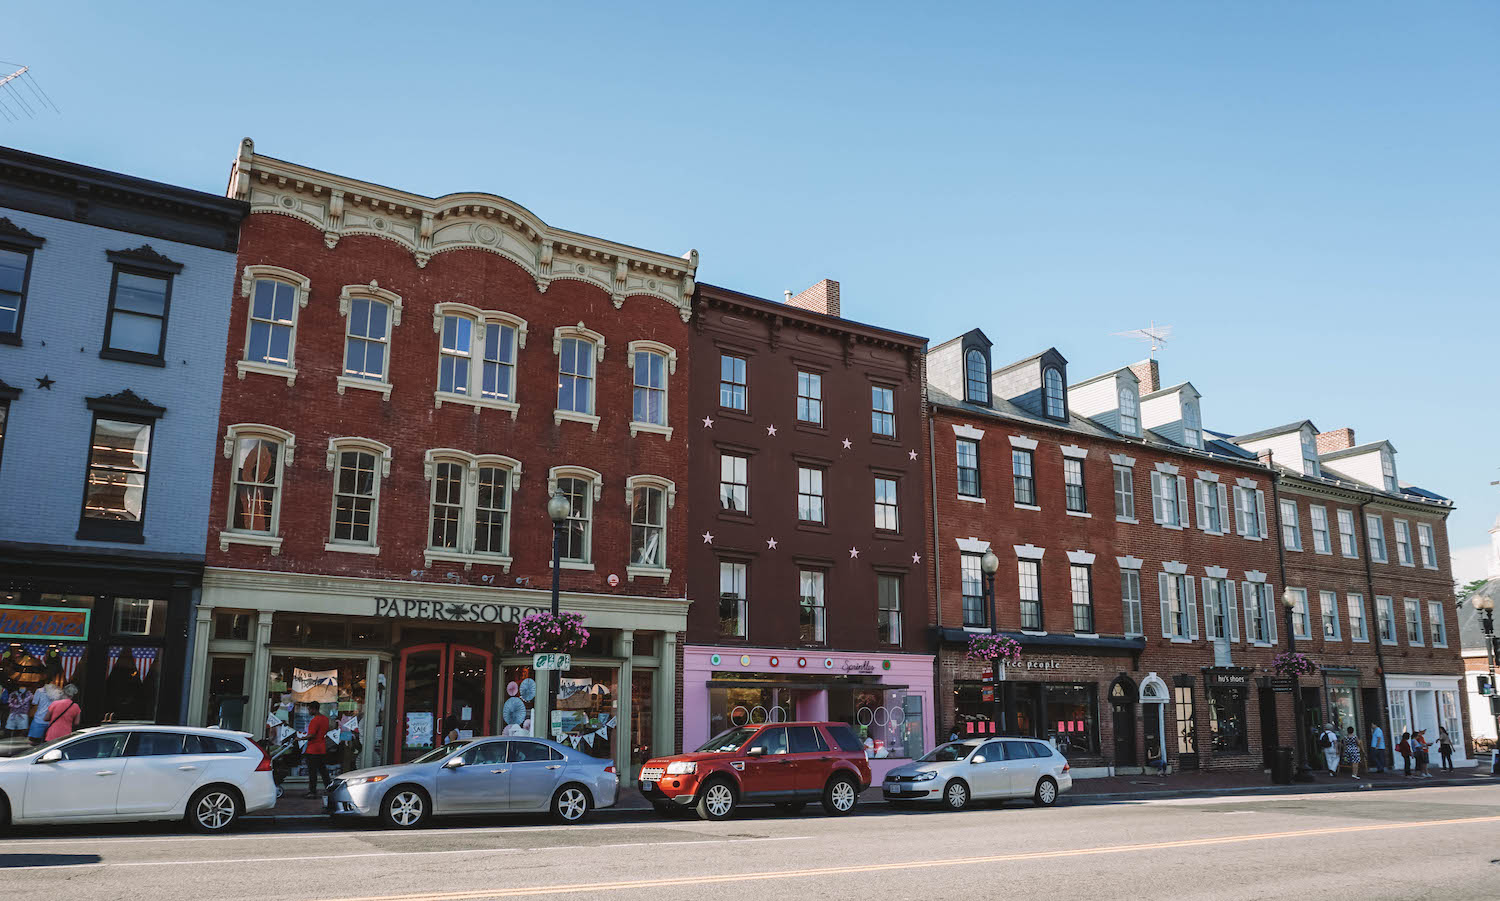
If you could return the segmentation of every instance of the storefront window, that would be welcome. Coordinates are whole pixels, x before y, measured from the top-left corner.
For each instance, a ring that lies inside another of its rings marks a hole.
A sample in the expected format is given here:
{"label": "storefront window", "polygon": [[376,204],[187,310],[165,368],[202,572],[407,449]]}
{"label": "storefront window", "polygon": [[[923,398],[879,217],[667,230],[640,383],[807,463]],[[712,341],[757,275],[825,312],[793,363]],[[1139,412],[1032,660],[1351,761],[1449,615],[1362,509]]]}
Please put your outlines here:
{"label": "storefront window", "polygon": [[1196,740],[1195,703],[1191,685],[1176,685],[1173,690],[1174,708],[1178,737],[1178,755],[1197,755]]}
{"label": "storefront window", "polygon": [[655,670],[636,670],[632,671],[631,712],[631,763],[633,772],[638,772],[640,768],[652,755],[653,737],[654,733],[652,716],[654,691]]}
{"label": "storefront window", "polygon": [[1393,741],[1390,746],[1394,748],[1394,742],[1399,740],[1401,735],[1410,730],[1410,722],[1409,718],[1406,692],[1390,692],[1389,697],[1391,733]]}
{"label": "storefront window", "polygon": [[125,636],[142,636],[159,637],[165,634],[168,601],[157,599],[115,598],[113,634]]}
{"label": "storefront window", "polygon": [[1207,689],[1209,704],[1210,728],[1214,751],[1222,753],[1248,753],[1246,726],[1246,689],[1242,687],[1211,686]]}
{"label": "storefront window", "polygon": [[[103,709],[94,713],[107,722],[155,722],[160,679],[160,648],[111,646],[107,649]],[[81,704],[86,718],[90,715],[86,702]]]}
{"label": "storefront window", "polygon": [[332,728],[326,737],[329,771],[335,773],[357,767],[365,728],[370,724],[366,717],[367,659],[291,656],[272,656],[269,674],[267,732],[273,747],[271,752],[278,766],[285,766],[292,778],[306,778],[306,768],[300,757],[296,733],[305,731],[312,714],[310,705],[317,701],[320,713],[329,718]]}
{"label": "storefront window", "polygon": [[[1442,726],[1446,728],[1455,748],[1461,752],[1463,746],[1463,732],[1457,691],[1438,691],[1437,695],[1440,721]],[[1431,737],[1432,741],[1436,742],[1436,737]]]}
{"label": "storefront window", "polygon": [[954,698],[955,720],[953,730],[961,739],[973,735],[993,734],[994,730],[992,725],[993,703],[987,690],[983,684],[977,681],[955,681],[954,686]]}
{"label": "storefront window", "polygon": [[926,752],[923,745],[923,712],[921,696],[907,694],[906,689],[884,689],[878,686],[855,688],[852,693],[853,710],[852,717],[842,716],[835,712],[834,698],[837,692],[830,692],[830,720],[849,722],[865,746],[867,757],[874,759],[919,757]]}
{"label": "storefront window", "polygon": [[208,708],[204,724],[234,731],[243,731],[245,726],[243,714],[246,703],[245,678],[247,659],[242,657],[215,656],[209,661]]}
{"label": "storefront window", "polygon": [[1355,726],[1357,734],[1364,734],[1359,727],[1356,694],[1359,689],[1352,687],[1329,685],[1328,694],[1329,715],[1334,727],[1334,731],[1340,736],[1345,735],[1348,727]]}
{"label": "storefront window", "polygon": [[501,708],[502,735],[512,736],[533,734],[533,717],[538,687],[534,670],[529,666],[506,666],[503,674],[505,693]]}
{"label": "storefront window", "polygon": [[1046,687],[1047,725],[1049,736],[1065,756],[1072,754],[1098,754],[1100,746],[1098,724],[1097,686],[1092,684],[1070,684],[1048,683]]}
{"label": "storefront window", "polygon": [[611,667],[585,667],[574,667],[559,678],[557,708],[553,718],[553,738],[595,757],[614,760],[618,706],[618,670]]}
{"label": "storefront window", "polygon": [[215,611],[213,619],[213,638],[220,640],[233,640],[244,641],[250,639],[250,626],[252,614],[243,612]]}
{"label": "storefront window", "polygon": [[796,719],[794,693],[792,688],[770,687],[762,688],[719,686],[713,686],[709,688],[710,710],[710,722],[709,733],[715,735],[732,727],[770,722],[784,722]]}

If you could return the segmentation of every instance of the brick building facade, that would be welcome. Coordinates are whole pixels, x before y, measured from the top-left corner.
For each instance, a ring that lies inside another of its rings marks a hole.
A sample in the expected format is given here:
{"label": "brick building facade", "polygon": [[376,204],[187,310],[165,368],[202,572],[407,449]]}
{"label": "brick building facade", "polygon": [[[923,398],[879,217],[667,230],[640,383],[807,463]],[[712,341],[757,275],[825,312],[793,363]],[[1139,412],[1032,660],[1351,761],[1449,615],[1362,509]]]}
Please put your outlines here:
{"label": "brick building facade", "polygon": [[[249,201],[231,310],[203,598],[198,614],[192,720],[224,721],[276,739],[300,724],[310,698],[337,701],[343,766],[410,758],[431,745],[449,716],[463,733],[549,734],[617,763],[627,779],[647,753],[676,744],[679,635],[686,627],[686,510],[690,304],[697,254],[676,258],[553,228],[509,200],[485,193],[422,197],[259,156],[247,139],[231,176],[230,195]],[[559,711],[549,717],[545,684],[511,645],[516,620],[549,604],[553,526],[545,507],[555,492],[568,497],[572,512],[562,531],[561,608],[584,613],[593,637],[560,683]]]}

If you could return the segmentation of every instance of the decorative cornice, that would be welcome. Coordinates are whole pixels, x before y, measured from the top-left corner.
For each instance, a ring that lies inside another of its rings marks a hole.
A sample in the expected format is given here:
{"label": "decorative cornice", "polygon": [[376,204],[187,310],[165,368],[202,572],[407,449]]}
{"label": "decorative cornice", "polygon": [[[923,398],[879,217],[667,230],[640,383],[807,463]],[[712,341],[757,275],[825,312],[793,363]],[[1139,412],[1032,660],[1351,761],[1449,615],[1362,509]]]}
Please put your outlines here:
{"label": "decorative cornice", "polygon": [[18,398],[22,392],[22,389],[14,387],[8,384],[2,379],[0,379],[0,400],[14,400]]}
{"label": "decorative cornice", "polygon": [[165,408],[151,404],[149,401],[137,395],[131,389],[127,388],[115,394],[86,399],[87,407],[92,411],[140,418],[159,419],[166,413]]}
{"label": "decorative cornice", "polygon": [[174,261],[158,252],[148,244],[144,244],[138,248],[105,252],[110,263],[136,266],[171,274],[181,273],[184,264]]}
{"label": "decorative cornice", "polygon": [[684,323],[690,319],[698,258],[696,249],[676,257],[551,227],[529,210],[504,197],[483,193],[458,193],[432,198],[355,180],[256,154],[252,140],[245,138],[231,174],[228,196],[249,202],[252,213],[272,213],[298,219],[322,231],[330,250],[346,235],[367,235],[392,241],[411,251],[419,267],[425,267],[434,255],[455,250],[480,250],[510,259],[529,273],[542,293],[557,280],[579,280],[604,290],[618,309],[629,296],[655,297],[676,307]]}
{"label": "decorative cornice", "polygon": [[16,244],[32,248],[39,248],[44,244],[46,239],[32,233],[26,229],[14,223],[8,218],[0,216],[0,241]]}

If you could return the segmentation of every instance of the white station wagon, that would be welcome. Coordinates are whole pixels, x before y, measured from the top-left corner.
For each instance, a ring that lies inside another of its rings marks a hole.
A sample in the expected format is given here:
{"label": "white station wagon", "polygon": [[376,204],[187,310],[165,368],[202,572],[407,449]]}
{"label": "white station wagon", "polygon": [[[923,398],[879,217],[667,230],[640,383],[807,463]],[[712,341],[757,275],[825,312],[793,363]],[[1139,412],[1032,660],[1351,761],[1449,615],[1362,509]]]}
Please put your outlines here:
{"label": "white station wagon", "polygon": [[1072,781],[1067,760],[1047,742],[1025,738],[1000,737],[965,740],[943,744],[915,762],[892,770],[886,775],[883,785],[883,797],[894,804],[917,802],[940,802],[950,810],[961,810],[974,800],[1030,798],[1040,806],[1052,806],[1060,793],[1071,788]]}
{"label": "white station wagon", "polygon": [[0,825],[98,823],[180,819],[199,832],[214,833],[230,829],[243,813],[271,808],[277,796],[269,758],[247,733],[201,728],[147,725],[91,727],[0,761]]}

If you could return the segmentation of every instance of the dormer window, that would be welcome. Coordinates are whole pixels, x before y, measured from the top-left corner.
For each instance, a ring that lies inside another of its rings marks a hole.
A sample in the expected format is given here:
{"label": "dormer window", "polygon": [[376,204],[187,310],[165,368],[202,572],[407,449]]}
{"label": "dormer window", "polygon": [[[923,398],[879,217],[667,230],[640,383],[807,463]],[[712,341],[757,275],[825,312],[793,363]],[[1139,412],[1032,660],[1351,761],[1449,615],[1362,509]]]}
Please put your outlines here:
{"label": "dormer window", "polygon": [[1043,379],[1045,415],[1054,419],[1066,419],[1066,410],[1064,386],[1064,381],[1061,372],[1055,368],[1047,368],[1044,372]]}
{"label": "dormer window", "polygon": [[976,349],[969,349],[966,354],[966,398],[969,402],[987,405],[990,401],[990,394],[989,373],[987,361],[983,351]]}
{"label": "dormer window", "polygon": [[1304,430],[1301,434],[1301,444],[1303,460],[1304,474],[1315,477],[1320,475],[1320,467],[1315,438],[1310,431]]}
{"label": "dormer window", "polygon": [[1119,423],[1119,429],[1122,434],[1133,436],[1140,436],[1140,424],[1138,412],[1138,389],[1128,384],[1120,386],[1118,393]]}
{"label": "dormer window", "polygon": [[1183,443],[1188,446],[1201,449],[1203,445],[1202,437],[1200,412],[1195,402],[1184,403],[1183,410]]}
{"label": "dormer window", "polygon": [[1399,488],[1396,477],[1393,459],[1388,449],[1380,452],[1383,483],[1386,491],[1392,493],[1399,493]]}

